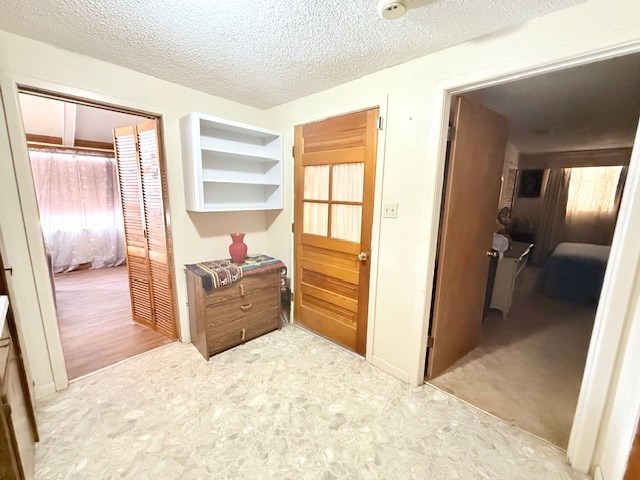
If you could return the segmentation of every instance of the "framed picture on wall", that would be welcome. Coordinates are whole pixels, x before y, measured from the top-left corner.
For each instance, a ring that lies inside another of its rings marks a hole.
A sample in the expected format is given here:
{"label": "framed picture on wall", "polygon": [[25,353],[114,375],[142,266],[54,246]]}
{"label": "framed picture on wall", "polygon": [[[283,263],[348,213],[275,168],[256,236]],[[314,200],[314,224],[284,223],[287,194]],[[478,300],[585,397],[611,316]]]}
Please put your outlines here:
{"label": "framed picture on wall", "polygon": [[527,170],[523,170],[520,174],[520,179],[518,193],[518,197],[523,198],[535,198],[540,197],[543,176],[544,170],[540,169],[531,169]]}

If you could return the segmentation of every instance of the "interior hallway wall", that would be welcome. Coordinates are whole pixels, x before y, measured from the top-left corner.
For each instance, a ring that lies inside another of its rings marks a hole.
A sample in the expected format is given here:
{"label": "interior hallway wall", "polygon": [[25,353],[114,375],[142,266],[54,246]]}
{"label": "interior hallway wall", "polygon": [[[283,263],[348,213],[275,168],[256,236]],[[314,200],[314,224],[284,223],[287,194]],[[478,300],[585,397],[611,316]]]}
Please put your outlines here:
{"label": "interior hallway wall", "polygon": [[[17,299],[16,312],[19,317],[25,346],[38,395],[54,391],[54,368],[48,354],[56,359],[56,346],[46,342],[45,330],[55,314],[52,295],[47,290],[47,276],[37,210],[23,130],[20,120],[16,83],[37,87],[162,115],[162,122],[175,267],[181,340],[190,341],[186,301],[186,287],[183,264],[228,256],[229,231],[245,231],[250,253],[267,251],[267,231],[264,212],[206,213],[190,213],[185,210],[181,151],[178,119],[193,110],[261,126],[270,126],[266,112],[177,85],[137,72],[22,37],[0,31],[0,79],[11,143],[9,148],[8,138],[0,138],[0,189],[2,193],[0,205],[0,226],[3,232],[7,262],[14,267],[13,283]],[[16,180],[22,202],[24,225],[15,214],[20,211]],[[37,260],[32,266],[29,260],[29,248]],[[15,158],[15,179],[13,175],[12,153]],[[58,378],[58,387],[64,387],[64,382]]]}
{"label": "interior hallway wall", "polygon": [[[437,176],[439,159],[428,156],[427,151],[434,103],[433,90],[436,83],[480,70],[488,73],[501,70],[500,65],[508,62],[514,68],[536,62],[536,55],[551,60],[550,50],[559,57],[571,51],[582,52],[592,38],[609,33],[613,45],[640,38],[640,30],[634,28],[640,17],[640,5],[626,0],[619,0],[614,3],[594,0],[537,19],[514,29],[462,44],[398,66],[375,73],[337,87],[272,108],[269,112],[278,129],[285,133],[285,152],[291,152],[294,125],[325,117],[340,108],[347,108],[350,104],[384,96],[388,97],[388,113],[385,123],[386,146],[383,185],[383,202],[398,202],[398,219],[376,218],[380,222],[378,288],[372,295],[376,299],[373,355],[380,357],[401,372],[413,383],[420,375],[424,299],[431,286],[426,286],[424,266],[419,260],[432,248],[434,204],[440,186],[432,182]],[[288,153],[285,157],[285,210],[268,214],[270,251],[292,263],[292,244],[291,223],[293,219],[292,201],[293,167],[292,157]]]}
{"label": "interior hallway wall", "polygon": [[[640,3],[629,0],[593,0],[535,20],[519,27],[460,45],[270,109],[275,124],[271,126],[285,132],[285,152],[291,152],[294,125],[317,120],[349,110],[349,105],[359,105],[386,96],[389,112],[384,120],[386,142],[381,202],[398,202],[398,219],[381,218],[379,205],[375,221],[380,225],[380,237],[374,240],[374,256],[378,256],[377,289],[370,293],[375,303],[370,315],[374,319],[371,357],[384,360],[376,364],[392,374],[416,384],[421,380],[424,363],[425,322],[431,290],[428,256],[434,248],[437,208],[441,187],[438,183],[440,158],[434,155],[431,143],[440,140],[430,135],[434,121],[440,122],[440,117],[435,117],[434,108],[439,100],[435,95],[438,84],[471,79],[546,65],[568,58],[576,58],[602,49],[603,45],[614,47],[640,41]],[[285,155],[285,210],[268,214],[269,251],[292,263],[293,179],[293,163],[290,155]],[[640,289],[635,289],[633,295],[640,296]]]}
{"label": "interior hallway wall", "polygon": [[[260,248],[292,264],[292,161],[290,157],[294,125],[323,117],[354,104],[383,96],[388,97],[388,113],[385,122],[386,145],[382,189],[383,201],[399,202],[398,219],[378,219],[381,233],[375,244],[378,251],[378,288],[371,294],[375,301],[375,327],[373,333],[373,354],[387,363],[389,371],[411,383],[419,382],[424,360],[425,307],[431,287],[426,280],[429,251],[433,251],[435,204],[439,203],[438,166],[440,160],[430,147],[439,140],[430,136],[434,118],[435,93],[440,82],[456,79],[465,80],[481,74],[505,73],[588,54],[605,46],[614,47],[640,41],[640,4],[634,0],[591,0],[505,31],[496,33],[359,79],[269,110],[265,112],[180,87],[122,68],[9,34],[0,34],[0,69],[3,73],[3,88],[12,82],[38,81],[47,84],[56,83],[64,91],[163,114],[169,179],[170,204],[174,215],[173,228],[182,317],[186,318],[181,263],[219,255],[226,246],[225,234],[238,218],[248,232],[247,239],[251,250]],[[235,214],[215,216],[187,214],[184,209],[177,119],[193,109],[284,131],[285,137],[285,210],[264,215],[259,213]],[[0,206],[0,220],[6,219],[18,206],[15,198]],[[15,118],[16,112],[9,111],[9,131],[16,140],[20,129]],[[27,230],[33,238],[33,205],[25,205]],[[42,282],[44,263],[35,267],[35,278]],[[18,181],[24,189],[24,166],[18,165]],[[4,148],[0,154],[0,168],[7,166]],[[15,99],[8,98],[10,110],[15,108]],[[9,182],[2,177],[0,187]]]}

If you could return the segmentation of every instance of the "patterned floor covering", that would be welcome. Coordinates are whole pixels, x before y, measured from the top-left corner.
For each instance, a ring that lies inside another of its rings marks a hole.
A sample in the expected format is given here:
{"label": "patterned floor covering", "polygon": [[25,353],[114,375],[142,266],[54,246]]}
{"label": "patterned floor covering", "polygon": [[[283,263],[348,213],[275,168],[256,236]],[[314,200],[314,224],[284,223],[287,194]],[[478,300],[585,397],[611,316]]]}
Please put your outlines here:
{"label": "patterned floor covering", "polygon": [[294,327],[287,327],[205,361],[192,345],[175,343],[149,352],[70,384],[69,389],[40,401],[38,409],[41,440],[36,453],[37,479],[286,479],[511,479],[587,479],[567,466],[564,453],[550,445],[427,385],[414,389],[327,342]]}

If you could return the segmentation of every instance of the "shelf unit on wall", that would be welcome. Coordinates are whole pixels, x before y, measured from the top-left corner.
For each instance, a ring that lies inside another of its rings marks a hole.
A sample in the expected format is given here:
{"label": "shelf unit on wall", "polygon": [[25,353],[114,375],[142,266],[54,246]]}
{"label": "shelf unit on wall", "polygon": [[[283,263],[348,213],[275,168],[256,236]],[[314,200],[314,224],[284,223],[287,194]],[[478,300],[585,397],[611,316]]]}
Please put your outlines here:
{"label": "shelf unit on wall", "polygon": [[281,133],[196,112],[193,112],[180,119],[186,202],[186,210],[198,212],[215,212],[283,209],[282,185],[283,181],[283,145]]}

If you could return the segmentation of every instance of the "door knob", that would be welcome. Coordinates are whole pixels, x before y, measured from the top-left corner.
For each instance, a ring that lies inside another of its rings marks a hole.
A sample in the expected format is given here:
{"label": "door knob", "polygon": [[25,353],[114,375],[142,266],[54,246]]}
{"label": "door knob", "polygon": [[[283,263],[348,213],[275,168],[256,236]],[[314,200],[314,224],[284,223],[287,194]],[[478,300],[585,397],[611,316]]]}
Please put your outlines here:
{"label": "door knob", "polygon": [[370,254],[369,252],[360,252],[357,257],[359,261],[363,262],[367,260],[369,258]]}
{"label": "door knob", "polygon": [[488,250],[486,253],[487,256],[495,258],[499,257],[499,253],[496,251],[492,250]]}

